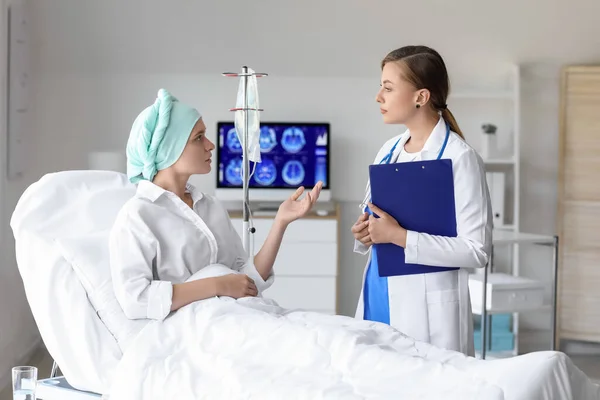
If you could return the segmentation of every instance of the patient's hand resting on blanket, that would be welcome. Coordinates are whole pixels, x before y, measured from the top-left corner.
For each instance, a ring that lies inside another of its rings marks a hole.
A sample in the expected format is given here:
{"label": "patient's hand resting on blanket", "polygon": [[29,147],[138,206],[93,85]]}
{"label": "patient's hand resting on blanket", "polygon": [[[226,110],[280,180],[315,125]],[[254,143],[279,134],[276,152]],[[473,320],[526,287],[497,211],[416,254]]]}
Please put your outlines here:
{"label": "patient's hand resting on blanket", "polygon": [[214,285],[214,295],[207,297],[222,296],[232,297],[236,299],[246,297],[254,297],[258,295],[258,290],[256,284],[253,279],[242,273],[234,270],[222,264],[212,264],[203,268],[191,276],[185,283],[200,288],[204,282],[210,282],[209,285]]}
{"label": "patient's hand resting on blanket", "polygon": [[236,299],[249,296],[253,297],[258,295],[258,291],[255,282],[251,278],[244,274],[237,273],[233,270],[223,265],[215,264],[204,268],[189,278],[187,282],[173,285],[173,294],[171,311],[176,310],[190,303],[187,299],[194,298],[199,300],[217,296],[228,296]]}
{"label": "patient's hand resting on blanket", "polygon": [[213,278],[209,278],[173,285],[173,294],[172,298],[171,311],[177,310],[193,301],[218,296],[226,296],[234,298],[238,298],[252,296],[257,296],[258,292],[255,282],[245,274],[234,274]]}
{"label": "patient's hand resting on blanket", "polygon": [[258,291],[254,281],[246,275],[229,275],[218,278],[216,282],[217,286],[217,296],[227,296],[237,298],[251,296],[257,296]]}

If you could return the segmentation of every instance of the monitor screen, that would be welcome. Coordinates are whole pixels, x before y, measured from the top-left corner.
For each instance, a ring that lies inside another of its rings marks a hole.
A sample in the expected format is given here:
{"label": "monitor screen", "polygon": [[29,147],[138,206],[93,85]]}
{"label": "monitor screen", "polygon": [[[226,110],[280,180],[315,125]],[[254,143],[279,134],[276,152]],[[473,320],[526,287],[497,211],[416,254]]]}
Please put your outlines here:
{"label": "monitor screen", "polygon": [[[261,162],[256,164],[250,162],[250,173],[253,173],[249,184],[251,188],[261,188],[286,189],[300,187],[311,188],[319,181],[323,181],[323,189],[330,189],[329,179],[330,151],[329,123],[283,123],[261,122],[260,136]],[[217,188],[242,188],[242,148],[233,122],[219,122],[217,128],[217,139],[216,148],[218,169],[217,180]]]}

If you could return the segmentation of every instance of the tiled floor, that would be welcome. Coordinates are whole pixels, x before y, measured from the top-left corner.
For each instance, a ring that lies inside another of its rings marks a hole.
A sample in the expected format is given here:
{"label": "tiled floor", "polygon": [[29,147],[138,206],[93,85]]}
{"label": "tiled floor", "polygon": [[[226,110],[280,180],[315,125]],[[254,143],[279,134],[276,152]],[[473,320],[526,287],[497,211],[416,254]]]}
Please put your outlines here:
{"label": "tiled floor", "polygon": [[[571,356],[571,358],[576,365],[593,380],[600,384],[600,356],[595,355],[593,356],[586,356],[579,355],[575,356]],[[33,365],[38,367],[39,378],[41,379],[49,377],[53,361],[44,347],[38,351],[29,364],[29,365]],[[6,388],[4,391],[0,392],[0,400],[12,400],[11,388]]]}

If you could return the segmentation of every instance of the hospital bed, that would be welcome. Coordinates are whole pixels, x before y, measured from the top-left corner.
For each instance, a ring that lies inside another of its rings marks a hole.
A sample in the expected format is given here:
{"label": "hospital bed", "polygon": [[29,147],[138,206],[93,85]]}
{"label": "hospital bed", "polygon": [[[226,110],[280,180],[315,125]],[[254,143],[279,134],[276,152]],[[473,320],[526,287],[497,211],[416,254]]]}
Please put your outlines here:
{"label": "hospital bed", "polygon": [[63,374],[54,383],[67,381],[71,388],[69,399],[93,398],[95,393],[111,399],[194,398],[324,398],[347,399],[377,398],[470,399],[600,399],[600,387],[594,384],[561,352],[538,352],[503,360],[479,360],[412,340],[386,325],[339,316],[331,316],[281,308],[267,297],[241,300],[212,298],[186,306],[162,321],[126,320],[112,292],[108,259],[108,233],[120,208],[136,191],[123,174],[104,171],[66,171],[46,175],[27,189],[19,201],[10,221],[15,238],[17,262],[29,304],[45,345]]}

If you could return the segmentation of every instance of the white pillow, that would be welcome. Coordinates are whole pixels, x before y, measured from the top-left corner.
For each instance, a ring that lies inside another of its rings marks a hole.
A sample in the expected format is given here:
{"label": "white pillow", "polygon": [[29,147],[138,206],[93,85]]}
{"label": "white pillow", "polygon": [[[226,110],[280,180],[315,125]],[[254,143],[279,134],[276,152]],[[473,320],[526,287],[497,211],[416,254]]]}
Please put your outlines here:
{"label": "white pillow", "polygon": [[[112,379],[112,375],[122,356],[122,352],[117,342],[101,320],[88,298],[89,294],[73,268],[65,259],[57,245],[57,239],[93,237],[94,233],[107,231],[111,228],[118,212],[124,203],[135,194],[135,186],[129,183],[125,174],[105,171],[66,171],[46,175],[27,188],[19,200],[10,221],[15,240],[17,265],[22,278],[28,302],[43,340],[51,355],[58,364],[70,384],[78,389],[100,393],[108,392]],[[64,241],[64,248],[70,248],[74,241]]]}
{"label": "white pillow", "polygon": [[124,353],[132,341],[148,322],[147,320],[131,320],[126,317],[115,295],[111,276],[109,252],[109,237],[110,231],[106,230],[76,237],[60,238],[56,239],[57,244],[66,260],[71,264],[84,288],[92,305],[107,328],[115,338]]}

